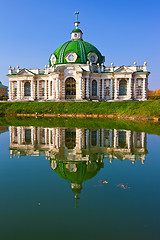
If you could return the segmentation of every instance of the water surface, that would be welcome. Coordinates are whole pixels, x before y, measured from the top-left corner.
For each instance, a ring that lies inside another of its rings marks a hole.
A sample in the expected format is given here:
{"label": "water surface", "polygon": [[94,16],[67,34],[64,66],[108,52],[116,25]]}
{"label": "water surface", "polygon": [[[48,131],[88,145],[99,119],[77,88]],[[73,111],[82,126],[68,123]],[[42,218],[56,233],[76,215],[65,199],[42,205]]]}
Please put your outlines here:
{"label": "water surface", "polygon": [[96,240],[111,239],[115,240],[120,239],[142,239],[151,239],[156,240],[160,239],[160,231],[159,227],[160,221],[160,159],[159,154],[160,136],[148,134],[144,132],[134,131],[113,127],[97,129],[56,127],[11,126],[9,127],[0,127],[0,190],[1,194],[0,203],[0,210],[1,214],[0,223],[1,226],[0,237],[5,240],[34,239],[89,239]]}

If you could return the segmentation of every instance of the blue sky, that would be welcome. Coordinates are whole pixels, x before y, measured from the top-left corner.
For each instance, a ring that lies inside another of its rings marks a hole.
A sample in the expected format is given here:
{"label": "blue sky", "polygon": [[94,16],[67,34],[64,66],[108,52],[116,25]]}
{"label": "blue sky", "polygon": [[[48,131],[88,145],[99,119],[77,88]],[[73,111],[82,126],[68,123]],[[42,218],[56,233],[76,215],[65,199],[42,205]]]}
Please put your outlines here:
{"label": "blue sky", "polygon": [[140,0],[130,1],[123,0],[119,1],[115,0],[103,0],[99,1],[93,0],[82,0],[78,1],[70,0],[64,1],[44,0],[13,0],[0,0],[0,79],[4,84],[8,85],[8,80],[6,76],[8,72],[8,66],[16,67],[18,65],[22,68],[43,68],[47,64],[50,56],[61,44],[70,39],[70,32],[74,29],[75,11],[79,11],[80,27],[84,34],[83,39],[96,46],[105,57],[106,61],[104,65],[109,66],[112,61],[116,65],[132,65],[135,60],[138,65],[142,65],[146,60],[148,65],[148,69],[151,73],[149,80],[149,88],[153,90],[160,87],[160,78],[159,74],[160,64],[160,1],[156,0]]}

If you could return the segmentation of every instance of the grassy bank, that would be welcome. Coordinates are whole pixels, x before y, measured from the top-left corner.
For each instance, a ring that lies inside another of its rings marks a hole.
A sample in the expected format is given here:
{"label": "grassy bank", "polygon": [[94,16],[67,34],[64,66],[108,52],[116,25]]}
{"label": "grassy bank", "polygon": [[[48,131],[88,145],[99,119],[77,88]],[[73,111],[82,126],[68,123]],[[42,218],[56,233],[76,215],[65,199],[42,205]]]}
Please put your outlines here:
{"label": "grassy bank", "polygon": [[61,113],[68,114],[117,114],[120,116],[125,116],[148,117],[160,117],[160,100],[156,100],[158,101],[148,101],[140,102],[136,101],[116,102],[64,102],[13,102],[15,103],[8,102],[0,103],[0,115],[7,115],[21,113],[25,113],[32,114],[38,112],[36,113],[43,114],[48,113],[63,114]]}

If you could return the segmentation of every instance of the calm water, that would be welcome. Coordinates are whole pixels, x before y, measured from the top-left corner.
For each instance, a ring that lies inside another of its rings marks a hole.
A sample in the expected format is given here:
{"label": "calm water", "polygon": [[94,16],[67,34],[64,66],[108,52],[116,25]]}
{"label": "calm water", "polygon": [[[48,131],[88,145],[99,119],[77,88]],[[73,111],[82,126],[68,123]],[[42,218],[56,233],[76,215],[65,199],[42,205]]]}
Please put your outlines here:
{"label": "calm water", "polygon": [[160,136],[150,135],[143,132],[133,132],[128,130],[110,129],[98,129],[60,128],[26,127],[22,126],[18,127],[10,126],[12,127],[0,127],[0,197],[0,239],[4,240],[35,239],[67,239],[102,240],[106,239],[115,240],[149,239],[156,240],[160,240],[160,159],[159,155],[160,143]]}

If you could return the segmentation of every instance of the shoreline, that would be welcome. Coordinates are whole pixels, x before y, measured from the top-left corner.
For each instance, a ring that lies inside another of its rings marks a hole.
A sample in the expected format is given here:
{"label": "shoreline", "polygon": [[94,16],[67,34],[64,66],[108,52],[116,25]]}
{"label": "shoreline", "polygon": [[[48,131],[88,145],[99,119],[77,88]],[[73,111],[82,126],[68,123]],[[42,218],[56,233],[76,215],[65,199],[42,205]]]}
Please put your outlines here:
{"label": "shoreline", "polygon": [[112,119],[116,119],[136,121],[147,121],[160,122],[160,100],[152,101],[138,102],[134,101],[112,102],[56,102],[14,102],[16,103],[10,102],[0,103],[0,116],[30,117],[41,118],[45,117],[48,118],[53,118],[57,117],[60,118],[78,118],[87,119],[91,118],[96,119],[105,119],[109,118]]}
{"label": "shoreline", "polygon": [[138,121],[147,121],[160,122],[160,117],[146,117],[128,116],[121,116],[117,114],[62,114],[64,113],[60,114],[52,114],[46,113],[42,114],[38,113],[31,113],[33,114],[27,113],[16,113],[14,114],[10,114],[0,115],[0,117],[7,117],[11,116],[16,117],[24,117],[41,118],[76,118],[95,119],[93,118],[100,119],[119,119],[123,120]]}

